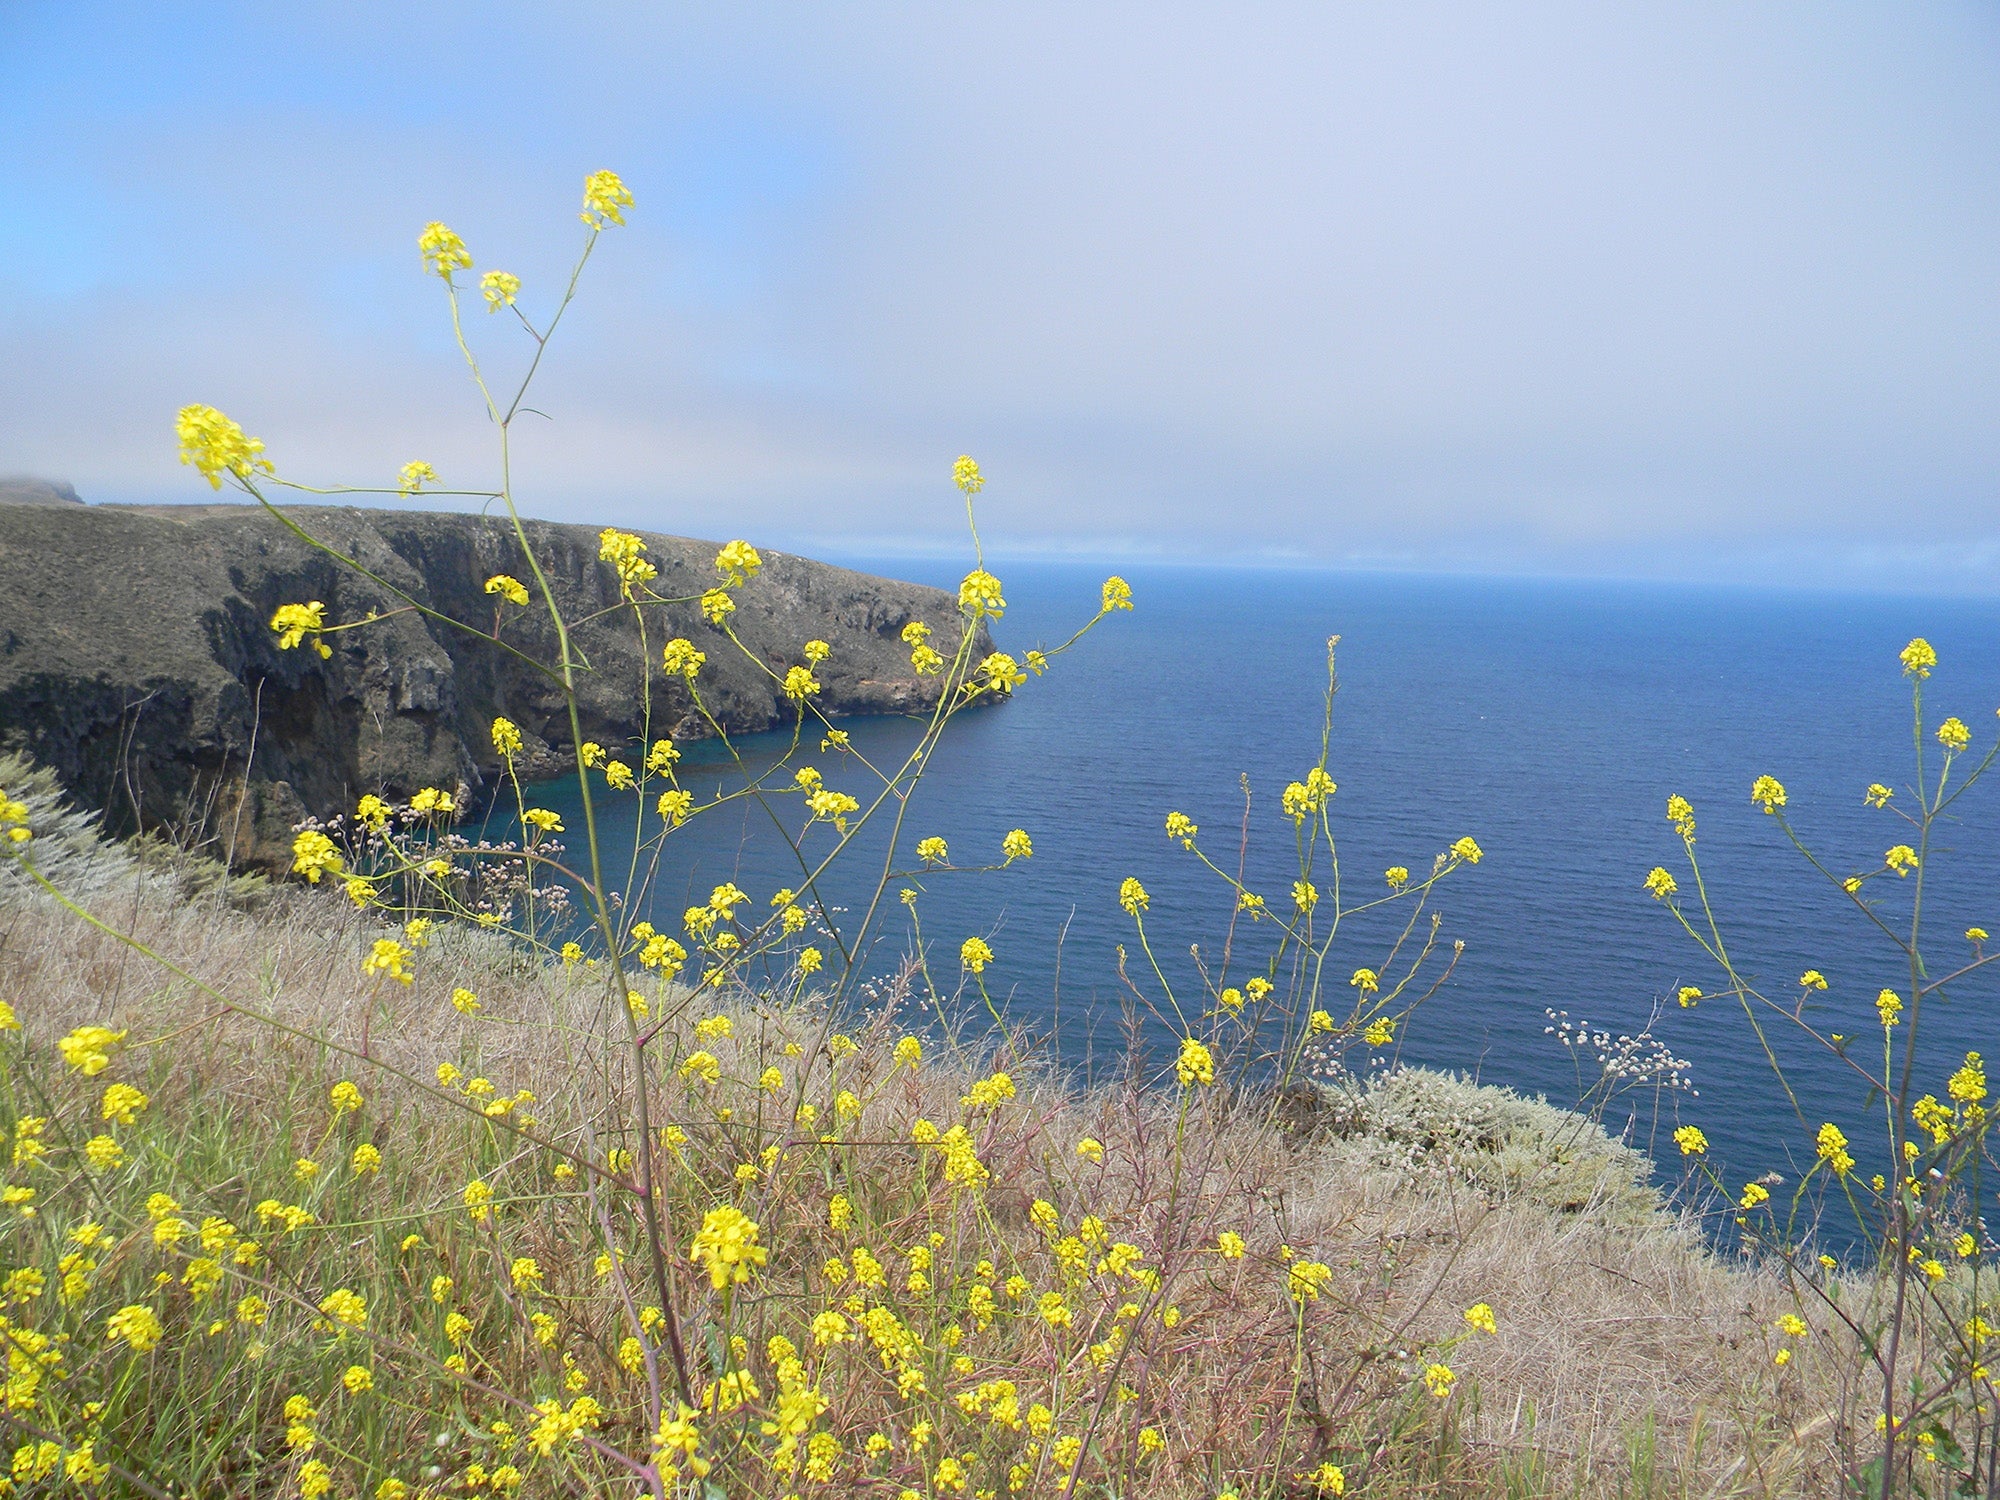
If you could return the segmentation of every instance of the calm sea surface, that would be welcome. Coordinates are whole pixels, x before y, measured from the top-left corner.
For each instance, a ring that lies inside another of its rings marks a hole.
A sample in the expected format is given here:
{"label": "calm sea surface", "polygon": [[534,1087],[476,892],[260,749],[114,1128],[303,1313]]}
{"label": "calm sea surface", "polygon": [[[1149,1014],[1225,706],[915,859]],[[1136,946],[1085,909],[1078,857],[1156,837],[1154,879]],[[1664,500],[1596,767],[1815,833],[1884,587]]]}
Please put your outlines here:
{"label": "calm sea surface", "polygon": [[[1326,637],[1341,635],[1331,766],[1348,897],[1376,891],[1389,864],[1421,871],[1458,836],[1473,836],[1487,857],[1441,887],[1444,936],[1468,945],[1451,982],[1411,1020],[1400,1056],[1574,1102],[1577,1065],[1545,1032],[1551,1008],[1617,1033],[1637,1033],[1664,1003],[1654,1035],[1691,1066],[1694,1090],[1632,1122],[1635,1144],[1672,1156],[1661,1130],[1696,1122],[1733,1172],[1789,1171],[1809,1149],[1740,1011],[1721,1001],[1681,1010],[1676,988],[1716,983],[1715,970],[1641,885],[1655,863],[1686,877],[1662,806],[1672,792],[1696,804],[1703,862],[1740,966],[1782,995],[1808,966],[1833,980],[1815,1016],[1823,1027],[1875,1038],[1873,998],[1884,985],[1908,991],[1902,960],[1747,800],[1752,778],[1768,772],[1787,786],[1794,823],[1837,873],[1876,867],[1905,825],[1861,801],[1870,780],[1904,788],[1911,775],[1910,701],[1896,654],[1912,635],[1927,635],[1943,658],[1928,698],[1991,744],[2000,697],[2000,603],[1649,585],[1158,568],[1128,571],[1138,609],[1109,619],[1001,709],[964,715],[913,805],[910,835],[943,835],[961,864],[995,856],[1008,828],[1030,830],[1035,858],[1000,874],[926,876],[922,918],[940,973],[956,976],[959,941],[983,934],[999,956],[988,977],[1014,1017],[1058,1031],[1067,1060],[1100,1068],[1122,1047],[1114,948],[1133,934],[1115,899],[1121,878],[1138,875],[1153,895],[1150,929],[1170,977],[1195,991],[1186,945],[1218,949],[1229,898],[1161,829],[1170,809],[1194,817],[1219,864],[1233,861],[1245,773],[1256,793],[1249,883],[1278,903],[1296,870],[1277,793],[1317,757]],[[648,900],[665,929],[719,880],[734,879],[759,900],[798,877],[764,812],[748,800],[676,837]],[[1956,934],[1975,921],[2000,932],[2000,778],[1969,793],[1932,864],[1934,972],[1967,953]],[[1102,569],[1025,563],[1001,569],[1010,605],[995,637],[1015,653],[1057,642],[1094,610]],[[1924,1019],[1932,1089],[1966,1049],[2000,1055],[1996,983],[1977,975]],[[1807,1055],[1803,1109],[1862,1136],[1863,1093],[1818,1057]],[[1337,970],[1379,962],[1391,929],[1380,919],[1344,931]],[[908,722],[858,719],[848,726],[871,759],[912,742]],[[697,793],[737,779],[708,746],[689,748]],[[900,561],[876,570],[954,586],[958,569]],[[903,910],[890,908],[877,967],[910,941]],[[540,799],[577,827],[573,783],[538,789]],[[1907,913],[1909,884],[1871,882],[1886,915]],[[834,899],[863,902],[872,876],[852,868]],[[1268,952],[1269,926],[1238,934],[1241,954]],[[816,754],[832,783],[866,796],[861,782]]]}

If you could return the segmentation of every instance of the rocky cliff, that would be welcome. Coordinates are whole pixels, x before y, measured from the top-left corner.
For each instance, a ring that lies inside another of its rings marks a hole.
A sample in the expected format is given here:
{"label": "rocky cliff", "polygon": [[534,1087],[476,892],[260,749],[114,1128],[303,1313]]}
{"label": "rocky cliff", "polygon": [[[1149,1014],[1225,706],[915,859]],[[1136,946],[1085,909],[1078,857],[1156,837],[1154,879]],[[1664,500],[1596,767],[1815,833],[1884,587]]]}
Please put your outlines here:
{"label": "rocky cliff", "polygon": [[[499,767],[488,729],[497,714],[521,725],[528,775],[553,774],[569,765],[568,726],[557,687],[493,638],[543,662],[555,657],[546,610],[502,605],[482,589],[491,574],[528,575],[506,522],[468,515],[299,507],[289,512],[305,529],[467,630],[425,619],[389,592],[303,543],[266,512],[243,506],[125,508],[16,504],[0,517],[0,749],[17,749],[56,772],[80,806],[103,810],[112,827],[159,826],[206,831],[244,863],[272,865],[286,858],[294,822],[350,809],[363,792],[402,797],[425,785],[490,789]],[[647,606],[646,651],[591,527],[528,522],[528,536],[568,619],[575,621],[584,734],[614,748],[641,736],[640,680],[651,672],[654,734],[689,739],[708,733],[683,682],[660,671],[660,643],[684,635],[708,655],[700,686],[707,706],[733,734],[789,723],[791,708],[771,679],[688,604]],[[812,637],[833,647],[817,671],[828,713],[919,712],[935,703],[939,679],[914,675],[899,632],[911,620],[927,621],[948,656],[961,627],[954,596],[766,550],[764,571],[737,592],[736,634],[780,677]],[[693,597],[715,583],[714,543],[643,533],[661,595]],[[322,600],[329,624],[385,615],[367,628],[329,636],[330,659],[308,649],[280,650],[268,622],[279,604]]]}

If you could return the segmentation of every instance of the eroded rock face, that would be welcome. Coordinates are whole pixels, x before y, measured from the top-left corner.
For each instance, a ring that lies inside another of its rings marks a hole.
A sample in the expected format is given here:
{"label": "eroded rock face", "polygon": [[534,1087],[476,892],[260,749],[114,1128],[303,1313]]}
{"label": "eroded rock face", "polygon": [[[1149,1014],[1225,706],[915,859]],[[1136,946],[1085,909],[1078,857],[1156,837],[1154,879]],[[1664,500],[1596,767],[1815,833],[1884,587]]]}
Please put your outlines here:
{"label": "eroded rock face", "polygon": [[[528,576],[509,523],[478,516],[305,507],[286,510],[300,526],[393,587],[383,587],[311,547],[265,511],[243,506],[128,508],[38,506],[11,507],[0,522],[0,747],[20,750],[57,773],[80,806],[104,810],[112,826],[198,827],[249,864],[285,862],[296,820],[348,810],[366,791],[401,798],[426,785],[486,790],[500,769],[488,729],[496,714],[514,719],[525,736],[524,773],[550,775],[568,766],[570,733],[560,689],[532,664],[557,658],[546,610],[501,605],[482,588],[493,573]],[[788,723],[791,711],[776,682],[705,621],[692,600],[715,582],[715,544],[643,532],[659,592],[689,602],[646,608],[646,651],[591,527],[528,522],[528,537],[568,620],[604,615],[573,630],[583,735],[614,748],[642,738],[641,671],[651,673],[653,737],[698,738],[710,732],[683,682],[660,671],[659,645],[684,635],[708,656],[699,684],[707,707],[734,734]],[[766,550],[764,570],[736,595],[735,633],[780,678],[812,637],[834,648],[816,671],[828,713],[919,712],[935,704],[939,679],[916,677],[899,634],[912,619],[926,621],[949,656],[962,628],[952,595]],[[329,624],[382,616],[368,627],[329,636],[330,659],[308,649],[280,650],[268,622],[279,604],[321,600]],[[424,617],[395,595],[396,588],[465,628]]]}

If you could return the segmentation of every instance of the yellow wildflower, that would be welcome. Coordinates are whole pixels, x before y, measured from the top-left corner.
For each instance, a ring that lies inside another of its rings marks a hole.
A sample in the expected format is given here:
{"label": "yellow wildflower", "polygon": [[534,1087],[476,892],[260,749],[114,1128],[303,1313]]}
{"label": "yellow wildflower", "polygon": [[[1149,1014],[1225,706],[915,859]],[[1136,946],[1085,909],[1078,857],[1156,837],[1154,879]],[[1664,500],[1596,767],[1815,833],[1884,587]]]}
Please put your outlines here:
{"label": "yellow wildflower", "polygon": [[1669,797],[1666,810],[1666,817],[1683,839],[1691,842],[1695,831],[1695,821],[1692,806],[1684,797],[1677,794]]}
{"label": "yellow wildflower", "polygon": [[412,983],[413,978],[406,965],[412,955],[411,950],[395,940],[384,938],[374,941],[370,953],[363,959],[362,972],[367,975],[383,974],[405,985]]}
{"label": "yellow wildflower", "polygon": [[449,283],[453,271],[472,268],[473,260],[462,239],[441,222],[431,221],[420,233],[419,246],[427,271],[438,275]]}
{"label": "yellow wildflower", "polygon": [[520,281],[517,276],[503,271],[493,270],[483,274],[480,281],[480,290],[487,304],[489,314],[499,311],[502,306],[514,306],[520,287]]}
{"label": "yellow wildflower", "polygon": [[606,170],[593,172],[586,180],[583,199],[584,208],[580,218],[594,231],[600,231],[609,224],[624,225],[622,210],[634,205],[633,196],[616,173]]}
{"label": "yellow wildflower", "polygon": [[525,606],[529,601],[528,590],[522,582],[507,574],[496,574],[489,578],[484,585],[484,591],[491,595],[496,595],[517,606]]}
{"label": "yellow wildflower", "polygon": [[367,1321],[367,1309],[364,1299],[352,1290],[341,1288],[327,1295],[319,1304],[319,1309],[331,1322],[357,1329],[365,1328]]}
{"label": "yellow wildflower", "polygon": [[635,534],[605,527],[599,534],[601,561],[611,564],[619,579],[622,597],[632,598],[634,586],[648,581],[657,576],[657,568],[641,555],[647,550],[644,541]]}
{"label": "yellow wildflower", "polygon": [[1292,1261],[1287,1268],[1287,1291],[1295,1302],[1316,1301],[1333,1279],[1332,1267],[1317,1261],[1300,1259]]}
{"label": "yellow wildflower", "polygon": [[758,1244],[758,1225],[733,1206],[723,1205],[708,1211],[690,1247],[690,1260],[707,1268],[714,1290],[750,1281],[754,1268],[767,1264],[768,1252]]}
{"label": "yellow wildflower", "polygon": [[1183,1040],[1176,1066],[1176,1075],[1181,1087],[1212,1084],[1214,1078],[1214,1059],[1209,1049],[1197,1039],[1190,1037]]}
{"label": "yellow wildflower", "polygon": [[681,676],[691,682],[706,663],[706,654],[696,649],[690,641],[684,638],[674,638],[663,647],[662,660],[663,669],[670,674]]}
{"label": "yellow wildflower", "polygon": [[1855,1160],[1847,1149],[1847,1139],[1837,1126],[1829,1122],[1821,1126],[1817,1135],[1817,1153],[1819,1158],[1827,1163],[1837,1175],[1844,1178],[1854,1168]]}
{"label": "yellow wildflower", "polygon": [[1950,1097],[1962,1105],[1973,1106],[1981,1104],[1987,1096],[1987,1082],[1981,1054],[1975,1051],[1966,1053],[1963,1065],[1948,1080],[1947,1091]]}
{"label": "yellow wildflower", "polygon": [[1009,693],[1027,680],[1013,657],[1003,651],[990,654],[981,661],[975,670],[977,675],[985,679],[984,685],[987,690],[1002,694]]}
{"label": "yellow wildflower", "polygon": [[734,540],[722,546],[715,559],[716,570],[733,586],[742,586],[762,568],[762,557],[752,545],[743,540]]}
{"label": "yellow wildflower", "polygon": [[281,650],[296,649],[307,635],[313,636],[313,649],[323,659],[330,658],[332,651],[320,638],[325,626],[323,603],[314,599],[306,604],[290,603],[278,606],[270,621],[270,627],[278,636],[278,645]]}
{"label": "yellow wildflower", "polygon": [[148,1097],[135,1087],[122,1083],[114,1083],[106,1089],[101,1102],[101,1115],[103,1119],[127,1126],[135,1125],[138,1114],[146,1108],[149,1102]]}
{"label": "yellow wildflower", "polygon": [[193,404],[181,408],[175,421],[182,465],[193,465],[215,490],[221,488],[224,473],[245,481],[259,473],[268,475],[275,471],[271,463],[263,457],[264,443],[246,435],[240,426],[211,405]]}
{"label": "yellow wildflower", "polygon": [[106,1330],[108,1342],[126,1342],[135,1352],[144,1353],[156,1346],[164,1335],[164,1327],[154,1309],[144,1305],[135,1304],[123,1307],[107,1319]]}
{"label": "yellow wildflower", "polygon": [[974,618],[989,617],[997,620],[1003,616],[1006,605],[1000,580],[982,568],[973,570],[960,582],[959,603],[961,611]]}
{"label": "yellow wildflower", "polygon": [[129,1034],[123,1030],[114,1031],[100,1025],[85,1025],[77,1028],[59,1040],[58,1046],[66,1063],[85,1077],[95,1077],[109,1066],[109,1051]]}

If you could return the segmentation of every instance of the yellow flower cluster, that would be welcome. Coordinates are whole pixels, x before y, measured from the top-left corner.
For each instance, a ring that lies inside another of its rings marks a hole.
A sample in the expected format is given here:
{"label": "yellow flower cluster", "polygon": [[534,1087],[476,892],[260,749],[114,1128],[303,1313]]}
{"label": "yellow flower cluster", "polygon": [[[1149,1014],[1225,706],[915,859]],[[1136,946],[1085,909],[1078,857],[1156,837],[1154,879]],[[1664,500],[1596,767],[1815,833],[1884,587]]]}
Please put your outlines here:
{"label": "yellow flower cluster", "polygon": [[25,843],[33,837],[29,825],[29,809],[26,803],[8,797],[4,788],[0,788],[0,829],[11,843]]}
{"label": "yellow flower cluster", "polygon": [[1214,1058],[1209,1048],[1197,1039],[1190,1037],[1183,1040],[1176,1064],[1176,1077],[1182,1088],[1213,1083],[1215,1074]]}
{"label": "yellow flower cluster", "polygon": [[647,549],[643,540],[635,534],[605,527],[600,533],[600,560],[611,565],[619,580],[622,597],[631,599],[636,585],[645,583],[657,576],[657,568],[643,556]]}
{"label": "yellow flower cluster", "polygon": [[182,465],[192,465],[214,488],[220,490],[225,474],[246,483],[256,475],[272,475],[276,470],[263,455],[265,446],[260,440],[247,436],[238,424],[210,405],[192,404],[180,409],[175,423]]}
{"label": "yellow flower cluster", "polygon": [[666,673],[682,677],[691,682],[706,663],[705,654],[695,648],[691,642],[684,638],[676,638],[667,642],[663,649],[662,664]]}
{"label": "yellow flower cluster", "polygon": [[529,600],[528,589],[517,579],[504,573],[494,575],[485,581],[484,590],[488,595],[496,595],[517,606],[525,606]]}
{"label": "yellow flower cluster", "polygon": [[521,283],[517,276],[503,271],[493,270],[483,274],[480,280],[480,289],[490,314],[515,304]]}
{"label": "yellow flower cluster", "polygon": [[1767,814],[1775,814],[1776,810],[1786,805],[1786,791],[1782,784],[1771,776],[1761,775],[1754,781],[1750,799]]}
{"label": "yellow flower cluster", "polygon": [[623,225],[625,221],[621,210],[634,206],[634,198],[617,174],[607,170],[593,172],[587,179],[584,187],[582,221],[594,231],[601,230],[609,224]]}
{"label": "yellow flower cluster", "polygon": [[1000,619],[1004,614],[1006,605],[1000,580],[982,568],[968,573],[961,582],[959,590],[959,605],[961,612],[974,620],[983,618]]}
{"label": "yellow flower cluster", "polygon": [[707,1269],[714,1290],[747,1283],[756,1269],[768,1263],[768,1251],[758,1244],[759,1225],[733,1206],[725,1204],[708,1211],[690,1246],[689,1260]]}
{"label": "yellow flower cluster", "polygon": [[1827,1163],[1837,1176],[1845,1178],[1855,1167],[1855,1160],[1848,1150],[1847,1137],[1833,1124],[1829,1122],[1822,1125],[1817,1134],[1816,1146],[1818,1158]]}
{"label": "yellow flower cluster", "polygon": [[1304,780],[1291,782],[1285,787],[1281,796],[1282,810],[1296,824],[1321,812],[1329,798],[1337,792],[1337,785],[1321,766],[1310,769]]}
{"label": "yellow flower cluster", "polygon": [[278,636],[280,650],[294,649],[310,634],[313,639],[313,649],[325,660],[333,653],[320,637],[325,625],[322,602],[315,600],[305,604],[287,604],[279,606],[272,616],[270,627]]}
{"label": "yellow flower cluster", "polygon": [[715,559],[715,568],[731,587],[739,587],[745,584],[761,570],[763,561],[756,548],[743,540],[734,540],[722,546]]}
{"label": "yellow flower cluster", "polygon": [[431,221],[419,234],[419,250],[427,271],[440,277],[450,284],[453,273],[458,270],[469,270],[474,262],[462,238],[441,222]]}

